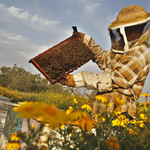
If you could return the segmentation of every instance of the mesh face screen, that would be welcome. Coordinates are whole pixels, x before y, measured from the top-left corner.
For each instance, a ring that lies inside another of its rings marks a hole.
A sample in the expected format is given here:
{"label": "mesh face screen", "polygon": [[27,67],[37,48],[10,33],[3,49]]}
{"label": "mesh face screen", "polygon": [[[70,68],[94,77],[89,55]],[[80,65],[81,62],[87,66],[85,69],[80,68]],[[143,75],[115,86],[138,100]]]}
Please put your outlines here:
{"label": "mesh face screen", "polygon": [[125,27],[125,31],[127,38],[128,42],[129,42],[136,39],[140,38],[147,30],[149,27],[150,29],[150,22],[146,22],[148,23],[145,23],[138,25],[127,27]]}
{"label": "mesh face screen", "polygon": [[125,45],[124,41],[123,36],[120,32],[120,31],[119,27],[118,29],[110,30],[109,31],[111,39],[112,44],[112,48],[116,50],[119,50],[124,51],[124,47]]}
{"label": "mesh face screen", "polygon": [[[150,21],[142,24],[141,24],[128,27],[125,27],[125,33],[127,40],[129,48],[131,48],[138,40],[150,27]],[[112,49],[122,51],[124,51],[125,44],[123,36],[120,31],[120,28],[116,28],[118,29],[110,30],[109,31],[110,35],[112,44]]]}

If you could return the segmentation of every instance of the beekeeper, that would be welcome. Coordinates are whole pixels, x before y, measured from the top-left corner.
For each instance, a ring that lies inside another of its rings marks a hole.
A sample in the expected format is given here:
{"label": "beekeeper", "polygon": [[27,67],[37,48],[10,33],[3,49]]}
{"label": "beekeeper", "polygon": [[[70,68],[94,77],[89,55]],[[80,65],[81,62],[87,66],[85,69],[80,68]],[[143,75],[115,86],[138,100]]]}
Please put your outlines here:
{"label": "beekeeper", "polygon": [[[149,39],[150,37],[150,13],[146,12],[144,8],[137,5],[130,5],[130,6],[123,8],[119,13],[116,20],[112,22],[108,28],[111,40],[112,45],[111,50],[107,51],[103,50],[100,46],[95,43],[91,36],[78,32],[73,35],[80,37],[83,42],[89,47],[94,55],[94,62],[98,65],[100,69],[105,71],[102,73],[93,73],[85,71],[83,72],[71,75],[64,75],[65,80],[60,80],[60,84],[67,85],[73,87],[85,87],[88,89],[98,89],[98,94],[105,96],[112,104],[110,107],[112,111],[115,108],[114,101],[119,98],[124,100],[124,104],[120,108],[121,112],[131,119],[135,118],[136,106],[136,99],[138,99],[142,90],[150,68],[150,52],[148,48],[150,43]],[[98,113],[98,109],[99,101],[95,100],[93,103],[93,114]]]}

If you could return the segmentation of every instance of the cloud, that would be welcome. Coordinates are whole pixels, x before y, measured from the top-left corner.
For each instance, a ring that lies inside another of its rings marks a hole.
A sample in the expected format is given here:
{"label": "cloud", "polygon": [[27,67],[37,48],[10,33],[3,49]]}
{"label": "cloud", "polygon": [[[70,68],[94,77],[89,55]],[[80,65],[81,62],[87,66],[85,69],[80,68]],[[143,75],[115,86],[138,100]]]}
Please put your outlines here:
{"label": "cloud", "polygon": [[0,3],[0,7],[1,11],[2,11],[6,14],[7,13],[9,13],[9,15],[24,21],[25,24],[37,30],[43,30],[41,29],[45,30],[45,27],[50,27],[54,26],[53,27],[60,23],[60,22],[55,20],[51,20],[44,18],[41,17],[37,14],[33,14],[33,15],[21,8],[15,7],[16,6],[7,7],[4,5]]}
{"label": "cloud", "polygon": [[56,21],[53,21],[46,19],[41,18],[37,15],[35,15],[30,18],[31,22],[37,25],[38,23],[38,25],[46,27],[47,26],[54,26],[60,22]]}
{"label": "cloud", "polygon": [[16,42],[19,43],[25,43],[23,42],[27,41],[27,39],[21,35],[17,34],[17,35],[11,33],[5,32],[7,31],[0,30],[0,43],[5,44]]}
{"label": "cloud", "polygon": [[5,9],[5,5],[0,3],[0,9]]}
{"label": "cloud", "polygon": [[94,3],[96,4],[87,3],[89,4],[86,4],[84,11],[86,13],[93,14],[96,8],[96,7],[100,5],[99,3]]}
{"label": "cloud", "polygon": [[114,21],[115,19],[116,21],[116,18],[119,12],[114,13],[116,14],[111,14],[109,13],[108,17],[107,15],[107,20],[110,22]]}
{"label": "cloud", "polygon": [[3,66],[12,66],[15,64],[19,65],[17,66],[22,66],[26,69],[30,71],[32,71],[36,72],[37,70],[30,64],[28,62],[30,59],[45,51],[49,48],[47,45],[34,44],[32,43],[26,38],[21,35],[17,34],[17,35],[7,32],[1,29],[0,30],[0,63],[0,67]]}
{"label": "cloud", "polygon": [[[7,51],[20,54],[23,56],[22,54],[24,54],[24,56],[28,56],[28,58],[31,57],[31,54],[34,54],[34,51],[36,51],[36,53],[41,53],[43,49],[44,50],[47,50],[48,48],[48,46],[44,45],[37,45],[33,44],[26,38],[21,35],[17,34],[18,35],[10,33],[0,29],[0,47],[1,51]],[[32,51],[29,50],[33,49],[32,50]],[[30,51],[30,54],[29,53]],[[15,57],[15,54],[14,55]]]}
{"label": "cloud", "polygon": [[24,9],[19,8],[12,6],[10,7],[8,7],[7,10],[11,15],[17,18],[22,19],[28,19],[30,16],[31,15],[27,12],[29,11],[24,11]]}

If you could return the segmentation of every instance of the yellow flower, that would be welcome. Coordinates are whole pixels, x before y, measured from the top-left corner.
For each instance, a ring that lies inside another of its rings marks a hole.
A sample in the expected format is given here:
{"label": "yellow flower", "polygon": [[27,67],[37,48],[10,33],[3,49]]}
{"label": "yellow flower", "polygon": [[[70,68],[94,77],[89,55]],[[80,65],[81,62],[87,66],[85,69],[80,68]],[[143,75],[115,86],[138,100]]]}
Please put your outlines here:
{"label": "yellow flower", "polygon": [[119,112],[120,113],[121,112],[121,108],[122,107],[118,106],[115,108],[115,112]]}
{"label": "yellow flower", "polygon": [[144,128],[145,126],[144,122],[142,121],[137,121],[137,125],[138,124],[140,128]]}
{"label": "yellow flower", "polygon": [[144,97],[150,97],[150,95],[147,93],[141,93],[140,95]]}
{"label": "yellow flower", "polygon": [[46,121],[50,122],[50,121],[54,119],[54,120],[59,121],[66,121],[67,119],[66,112],[62,110],[56,108],[55,106],[49,105],[47,103],[43,103],[39,102],[41,103],[36,103],[35,105],[37,109],[38,110],[37,115],[41,117],[42,120],[40,120],[44,122]]}
{"label": "yellow flower", "polygon": [[19,139],[18,135],[17,137],[17,132],[13,132],[15,133],[12,133],[11,137],[11,141],[18,141]]}
{"label": "yellow flower", "polygon": [[66,110],[66,115],[70,115],[72,111],[69,109]]}
{"label": "yellow flower", "polygon": [[11,149],[15,150],[21,148],[21,145],[17,142],[9,142],[6,147],[5,149],[7,150],[11,150]]}
{"label": "yellow flower", "polygon": [[149,118],[148,123],[150,126],[150,120]]}
{"label": "yellow flower", "polygon": [[78,122],[78,126],[79,126],[84,130],[88,131],[92,129],[93,129],[95,123],[95,125],[96,125],[95,121],[91,118],[89,116],[85,116],[81,118],[80,118]]}
{"label": "yellow flower", "polygon": [[105,122],[106,118],[105,120],[105,117],[101,116],[99,119],[100,123],[103,122]]}
{"label": "yellow flower", "polygon": [[113,137],[111,137],[107,139],[106,142],[109,148],[109,149],[114,148],[116,150],[120,150],[120,144],[117,138]]}
{"label": "yellow flower", "polygon": [[136,125],[137,123],[137,121],[135,120],[131,120],[130,123]]}
{"label": "yellow flower", "polygon": [[107,103],[107,101],[106,97],[105,97],[101,95],[97,95],[96,97],[95,95],[95,99],[96,99],[102,102],[103,103]]}
{"label": "yellow flower", "polygon": [[141,128],[144,128],[145,126],[144,121],[142,120],[138,121],[130,121],[131,123],[137,125]]}
{"label": "yellow flower", "polygon": [[45,106],[43,106],[41,111],[42,111],[45,118],[45,116],[50,117],[56,117],[58,115],[58,111],[56,107],[54,106],[52,106],[45,104]]}
{"label": "yellow flower", "polygon": [[47,122],[49,125],[49,127],[53,129],[53,128],[58,127],[60,123],[63,124],[67,122],[68,118],[65,111],[57,109],[56,107],[52,106],[47,106],[46,108],[45,106],[45,110],[43,107],[43,116],[42,120],[43,122]]}
{"label": "yellow flower", "polygon": [[115,116],[116,115],[120,115],[121,113],[121,111],[114,111]]}
{"label": "yellow flower", "polygon": [[63,123],[60,127],[61,130],[63,130],[65,126]]}
{"label": "yellow flower", "polygon": [[146,101],[146,106],[150,106],[150,101],[148,101],[147,103]]}
{"label": "yellow flower", "polygon": [[127,119],[126,116],[121,114],[121,115],[118,116],[118,119],[121,120],[126,120]]}
{"label": "yellow flower", "polygon": [[88,116],[86,112],[84,112],[81,110],[76,110],[76,111],[72,113],[69,115],[69,119],[70,121],[74,121],[81,118],[85,116]]}
{"label": "yellow flower", "polygon": [[113,103],[108,103],[107,105],[108,107],[113,105],[111,104]]}
{"label": "yellow flower", "polygon": [[35,118],[36,120],[49,123],[49,125],[52,129],[53,128],[59,124],[61,121],[61,123],[65,123],[67,121],[68,117],[66,115],[65,111],[58,109],[54,106],[48,105],[47,103],[39,102],[34,102],[36,103],[30,102],[23,102],[23,103],[19,105],[20,106],[14,108],[15,113],[16,112],[19,112],[18,117],[29,118]]}
{"label": "yellow flower", "polygon": [[148,117],[144,116],[146,115],[142,113],[140,114],[139,115],[141,119],[146,119]]}
{"label": "yellow flower", "polygon": [[59,127],[59,122],[53,118],[53,119],[47,121],[49,128],[53,129],[57,127]]}
{"label": "yellow flower", "polygon": [[93,117],[97,122],[98,116],[98,114],[94,114]]}
{"label": "yellow flower", "polygon": [[113,120],[112,121],[112,126],[117,126],[126,127],[126,126],[129,122],[129,121],[128,117],[127,119],[125,115],[119,115],[118,118],[117,118]]}
{"label": "yellow flower", "polygon": [[144,137],[145,139],[145,135],[149,140],[150,138],[150,131],[148,130],[144,132],[142,136],[142,139]]}
{"label": "yellow flower", "polygon": [[120,121],[118,119],[114,119],[113,121],[112,119],[112,126],[120,126]]}
{"label": "yellow flower", "polygon": [[73,100],[73,103],[78,103],[78,102],[75,97]]}
{"label": "yellow flower", "polygon": [[18,117],[27,118],[31,118],[36,114],[34,113],[38,110],[35,109],[37,109],[34,104],[33,102],[24,102],[18,105],[18,106],[13,108],[14,112],[18,112],[18,114],[19,112]]}
{"label": "yellow flower", "polygon": [[123,99],[117,98],[118,99],[114,100],[114,104],[115,106],[119,106],[125,104],[125,103]]}
{"label": "yellow flower", "polygon": [[36,129],[35,128],[34,124],[31,124],[31,128],[30,126],[31,130],[32,130]]}
{"label": "yellow flower", "polygon": [[66,115],[70,115],[73,110],[73,107],[69,106],[69,109],[66,110]]}
{"label": "yellow flower", "polygon": [[132,135],[137,136],[138,134],[138,132],[133,130],[134,129],[126,129],[129,130],[129,134]]}
{"label": "yellow flower", "polygon": [[73,111],[73,107],[71,106],[69,106],[69,108],[72,112]]}
{"label": "yellow flower", "polygon": [[91,111],[91,108],[88,104],[84,104],[84,106],[83,104],[81,108],[83,109],[87,109],[87,111]]}

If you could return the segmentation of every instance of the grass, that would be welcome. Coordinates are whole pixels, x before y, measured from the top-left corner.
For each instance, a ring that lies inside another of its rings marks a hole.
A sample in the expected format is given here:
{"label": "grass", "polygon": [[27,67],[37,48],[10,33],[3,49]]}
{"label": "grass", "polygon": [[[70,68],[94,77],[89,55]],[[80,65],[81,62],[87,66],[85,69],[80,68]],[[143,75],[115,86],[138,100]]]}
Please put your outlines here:
{"label": "grass", "polygon": [[[91,123],[89,119],[82,122],[82,116],[80,119],[80,125],[84,125],[77,128],[72,128],[72,126],[68,125],[62,130],[57,128],[56,129],[65,140],[61,141],[63,144],[63,149],[70,149],[71,144],[69,140],[73,140],[72,141],[75,147],[80,149],[87,150],[93,149],[97,147],[100,150],[108,150],[112,148],[120,150],[137,150],[142,149],[146,150],[150,149],[150,141],[149,143],[150,137],[150,102],[148,101],[145,103],[140,103],[140,99],[137,102],[136,120],[130,122],[124,117],[119,115],[112,112],[112,117],[110,117],[105,113],[98,114],[98,120],[95,129],[96,135],[91,132],[84,130],[87,126],[91,127]],[[87,104],[92,107],[92,99],[81,97],[83,96],[69,94],[68,92],[64,92],[60,94],[55,92],[28,93],[25,93],[11,90],[10,88],[4,88],[0,86],[0,95],[8,97],[14,102],[25,101],[29,101],[35,102],[35,101],[48,103],[50,105],[54,105],[58,108],[66,111],[71,105],[73,108],[73,114],[76,110],[81,109],[82,104]],[[50,138],[52,143],[51,147],[56,146],[55,144],[61,142],[56,138],[54,139]],[[142,95],[146,100],[150,95],[142,93],[141,97]],[[113,119],[115,114],[117,119]],[[67,141],[68,136],[71,138]],[[77,112],[74,117],[76,118]],[[92,115],[89,113],[90,117]],[[104,118],[103,120],[100,118]],[[71,132],[70,130],[71,127]]]}
{"label": "grass", "polygon": [[[11,99],[12,102],[16,103],[25,101],[40,102],[45,102],[51,105],[55,105],[56,107],[60,109],[67,110],[69,106],[75,107],[73,106],[76,105],[76,109],[81,108],[82,105],[85,104],[85,103],[90,105],[91,106],[92,106],[92,102],[91,98],[84,98],[83,96],[77,95],[73,95],[65,91],[60,94],[56,92],[45,92],[35,93],[31,92],[27,93],[22,92],[14,91],[8,87],[9,88],[5,88],[0,86],[0,96],[5,96]],[[74,103],[75,100],[77,100],[77,103]]]}

